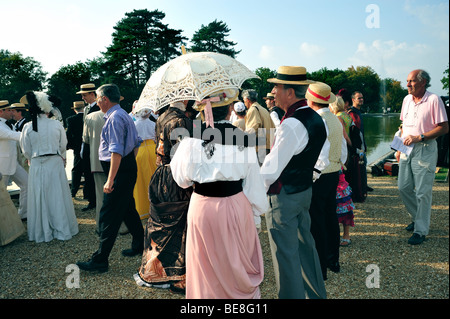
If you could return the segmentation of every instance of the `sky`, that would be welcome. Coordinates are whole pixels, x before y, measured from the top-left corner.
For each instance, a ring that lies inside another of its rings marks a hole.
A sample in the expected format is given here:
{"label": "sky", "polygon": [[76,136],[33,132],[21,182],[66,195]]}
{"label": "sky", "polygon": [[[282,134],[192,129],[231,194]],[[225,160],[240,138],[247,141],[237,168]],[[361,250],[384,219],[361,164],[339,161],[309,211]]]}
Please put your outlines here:
{"label": "sky", "polygon": [[160,10],[167,15],[163,20],[170,28],[183,30],[183,35],[190,39],[197,30],[216,19],[225,22],[230,30],[228,39],[237,43],[235,50],[243,50],[235,58],[253,71],[263,66],[276,71],[280,65],[305,66],[309,73],[324,68],[345,70],[352,66],[369,66],[382,78],[391,78],[400,81],[405,89],[409,71],[420,68],[428,71],[431,76],[431,92],[441,95],[448,95],[442,88],[441,80],[449,64],[449,1],[435,0],[325,0],[306,1],[302,0],[229,0],[225,1],[197,0],[89,0],[68,1],[64,0],[0,0],[0,49],[21,53],[25,57],[31,57],[41,63],[44,70],[50,76],[62,66],[86,61],[100,56],[112,42],[113,27],[130,12],[136,9]]}

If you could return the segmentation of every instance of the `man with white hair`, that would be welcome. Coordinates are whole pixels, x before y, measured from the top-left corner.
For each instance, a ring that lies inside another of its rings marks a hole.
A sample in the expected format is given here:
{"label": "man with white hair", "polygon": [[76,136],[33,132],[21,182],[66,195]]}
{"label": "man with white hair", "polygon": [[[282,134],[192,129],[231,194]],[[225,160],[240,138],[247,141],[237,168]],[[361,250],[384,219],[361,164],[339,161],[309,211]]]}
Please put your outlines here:
{"label": "man with white hair", "polygon": [[402,138],[405,145],[414,147],[409,155],[396,151],[396,157],[399,162],[398,186],[401,198],[412,220],[411,224],[407,225],[406,230],[415,232],[407,242],[412,245],[422,244],[429,232],[432,198],[432,189],[434,181],[438,154],[436,138],[448,132],[448,119],[443,102],[440,97],[426,90],[430,85],[430,76],[425,70],[414,70],[407,76],[407,84],[408,94],[404,99],[400,118],[403,122],[402,129]]}

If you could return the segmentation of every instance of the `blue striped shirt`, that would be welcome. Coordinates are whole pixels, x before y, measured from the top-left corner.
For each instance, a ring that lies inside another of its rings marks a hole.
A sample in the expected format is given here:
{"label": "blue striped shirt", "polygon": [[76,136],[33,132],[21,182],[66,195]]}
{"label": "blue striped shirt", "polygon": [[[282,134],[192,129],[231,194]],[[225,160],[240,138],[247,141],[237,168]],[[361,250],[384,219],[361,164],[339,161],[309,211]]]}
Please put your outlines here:
{"label": "blue striped shirt", "polygon": [[105,122],[101,135],[99,151],[99,157],[100,161],[111,162],[111,153],[117,153],[124,157],[138,147],[142,141],[139,137],[134,123],[133,121],[126,111],[121,108],[119,104],[117,104],[109,109],[104,116]]}

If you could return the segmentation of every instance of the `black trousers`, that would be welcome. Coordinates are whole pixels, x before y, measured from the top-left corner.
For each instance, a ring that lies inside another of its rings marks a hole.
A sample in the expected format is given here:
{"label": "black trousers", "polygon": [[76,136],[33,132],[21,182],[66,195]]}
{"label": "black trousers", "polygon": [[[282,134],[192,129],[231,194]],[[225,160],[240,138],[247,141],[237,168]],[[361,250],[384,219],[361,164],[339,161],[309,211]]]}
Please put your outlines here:
{"label": "black trousers", "polygon": [[[103,204],[99,216],[100,242],[99,249],[93,254],[92,259],[96,262],[107,262],[111,251],[115,242],[121,223],[124,222],[132,236],[132,243],[131,248],[135,250],[142,250],[144,243],[144,230],[138,213],[135,207],[133,192],[137,176],[137,167],[135,158],[132,151],[130,154],[122,158],[114,183],[114,190],[109,194],[104,194]],[[105,174],[109,174],[110,162],[101,162]]]}
{"label": "black trousers", "polygon": [[83,159],[82,159],[80,154],[80,150],[74,150],[73,169],[72,167],[71,174],[72,179],[71,184],[71,189],[72,197],[74,197],[78,191],[79,188],[81,183],[81,178],[85,169],[84,164],[85,166]]}
{"label": "black trousers", "polygon": [[332,172],[334,173],[323,174],[313,183],[311,204],[309,212],[311,217],[311,232],[315,241],[324,280],[327,280],[327,267],[329,263],[334,263],[339,261],[339,256],[340,230],[336,210],[337,206],[336,201],[336,195],[339,178],[339,172]]}

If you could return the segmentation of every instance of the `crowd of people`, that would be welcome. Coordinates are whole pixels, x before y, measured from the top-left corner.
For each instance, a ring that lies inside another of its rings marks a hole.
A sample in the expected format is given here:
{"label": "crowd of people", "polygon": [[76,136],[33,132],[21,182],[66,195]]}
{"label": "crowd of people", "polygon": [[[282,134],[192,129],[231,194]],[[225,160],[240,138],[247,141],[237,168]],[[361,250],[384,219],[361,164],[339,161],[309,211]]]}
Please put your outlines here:
{"label": "crowd of people", "polygon": [[[260,106],[256,90],[223,89],[200,101],[177,101],[154,112],[149,108],[134,108],[129,114],[119,105],[122,98],[119,87],[111,83],[97,87],[92,83],[80,85],[81,100],[73,103],[74,116],[68,118],[66,131],[58,115],[53,98],[42,92],[27,91],[19,103],[10,104],[8,100],[0,100],[0,213],[6,222],[0,225],[0,245],[6,245],[25,232],[24,221],[29,241],[69,240],[79,232],[72,199],[76,196],[84,176],[83,197],[90,203],[83,210],[95,210],[98,247],[88,260],[76,262],[82,271],[104,272],[109,270],[109,257],[118,233],[130,232],[131,246],[121,252],[125,257],[142,256],[141,265],[134,275],[136,285],[168,289],[185,294],[186,298],[260,298],[259,287],[264,277],[263,255],[259,239],[262,216],[266,221],[278,295],[282,299],[299,298],[326,299],[327,271],[340,272],[339,249],[351,245],[350,228],[354,226],[355,203],[363,202],[371,189],[367,184],[367,162],[363,120],[360,112],[364,94],[343,89],[334,94],[330,86],[307,78],[306,67],[280,66],[276,77],[267,80],[274,87],[264,98],[267,107]],[[448,132],[448,119],[441,99],[427,90],[431,79],[424,70],[414,70],[407,77],[408,94],[403,103],[401,115],[403,144],[414,147],[410,155],[396,154],[400,164],[398,184],[402,200],[413,221],[406,229],[414,233],[408,242],[412,245],[421,244],[429,232],[432,188],[437,157],[436,138]],[[11,179],[20,189],[18,210],[13,204],[5,188]],[[65,172],[67,148],[75,151],[70,185]],[[26,120],[21,112],[28,112],[30,116]]]}

